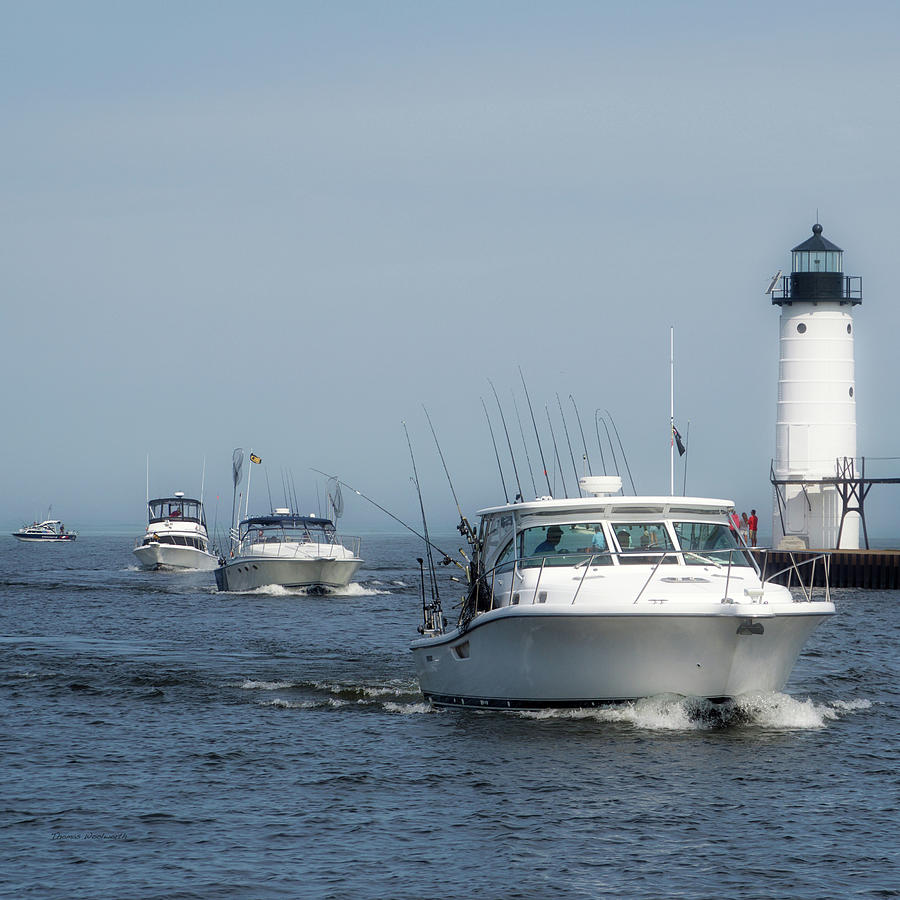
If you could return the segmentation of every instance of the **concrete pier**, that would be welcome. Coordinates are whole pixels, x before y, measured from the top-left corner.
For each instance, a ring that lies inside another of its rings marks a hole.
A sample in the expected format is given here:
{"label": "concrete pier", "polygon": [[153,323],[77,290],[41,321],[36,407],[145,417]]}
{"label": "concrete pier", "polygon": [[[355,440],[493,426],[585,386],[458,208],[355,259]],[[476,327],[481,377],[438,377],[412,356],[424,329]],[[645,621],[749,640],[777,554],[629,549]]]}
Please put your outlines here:
{"label": "concrete pier", "polygon": [[[788,568],[793,560],[799,567],[804,583],[808,583],[812,566],[800,564],[824,553],[830,553],[828,580],[832,588],[860,588],[885,590],[900,589],[900,550],[836,550],[832,551],[812,550],[783,551],[756,548],[752,551],[761,569],[765,569],[766,575]],[[815,563],[813,584],[822,587],[825,582],[825,570],[822,559]],[[786,572],[772,580],[787,585],[789,576],[792,584],[798,583],[796,573]]]}

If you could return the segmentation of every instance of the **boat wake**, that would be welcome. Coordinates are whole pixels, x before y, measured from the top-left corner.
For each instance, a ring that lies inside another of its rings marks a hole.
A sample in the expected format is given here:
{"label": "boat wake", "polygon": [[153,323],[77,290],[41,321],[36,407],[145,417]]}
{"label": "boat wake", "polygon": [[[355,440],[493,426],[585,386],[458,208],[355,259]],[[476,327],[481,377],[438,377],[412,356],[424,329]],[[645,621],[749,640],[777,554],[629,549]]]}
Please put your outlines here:
{"label": "boat wake", "polygon": [[352,582],[345,587],[332,589],[296,587],[292,588],[275,584],[267,585],[244,591],[218,591],[213,588],[210,592],[221,594],[239,596],[260,596],[283,597],[312,596],[343,597],[358,597],[384,595],[392,593],[387,590],[383,590],[356,582]]}
{"label": "boat wake", "polygon": [[772,692],[746,695],[725,702],[715,703],[704,699],[670,695],[661,695],[604,707],[561,710],[523,711],[514,714],[535,719],[582,719],[608,723],[620,723],[651,731],[684,731],[752,727],[770,730],[802,730],[825,728],[828,723],[873,706],[869,700],[817,702],[811,699],[801,700],[784,693]]}
{"label": "boat wake", "polygon": [[423,700],[416,681],[392,680],[386,683],[369,685],[350,683],[311,681],[267,681],[247,679],[237,685],[243,690],[258,692],[278,691],[281,696],[266,698],[264,694],[255,699],[259,705],[285,709],[333,709],[345,707],[366,708],[404,715],[434,712],[433,706]]}

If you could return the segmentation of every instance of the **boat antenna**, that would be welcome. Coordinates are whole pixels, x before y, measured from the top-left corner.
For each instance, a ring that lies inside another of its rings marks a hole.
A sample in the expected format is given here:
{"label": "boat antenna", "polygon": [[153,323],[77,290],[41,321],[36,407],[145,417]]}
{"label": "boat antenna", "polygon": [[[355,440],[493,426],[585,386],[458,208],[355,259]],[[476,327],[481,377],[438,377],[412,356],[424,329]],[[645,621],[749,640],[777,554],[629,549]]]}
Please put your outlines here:
{"label": "boat antenna", "polygon": [[442,556],[441,565],[455,564],[461,569],[465,570],[465,566],[451,557],[443,550],[429,540],[418,531],[370,497],[339,478],[317,469],[313,468],[313,471],[329,479],[333,479],[340,485],[365,500],[395,521],[418,538],[425,542]]}
{"label": "boat antenna", "polygon": [[587,448],[586,442],[579,411],[576,403],[572,394],[570,394],[569,398],[572,402],[582,439],[584,451],[584,459],[587,465],[588,470],[588,474],[592,476],[592,471]]}
{"label": "boat antenna", "polygon": [[523,428],[514,392],[511,391],[511,395],[513,400],[516,414],[520,430],[521,437],[525,451],[527,463],[533,486],[534,496],[536,497],[538,493],[533,473],[533,469],[530,458]]}
{"label": "boat antenna", "polygon": [[674,497],[675,483],[675,433],[674,410],[674,326],[670,326],[670,331],[670,495]]}
{"label": "boat antenna", "polygon": [[203,501],[203,497],[205,485],[205,476],[206,458],[204,455],[202,467],[201,482],[200,503],[202,508]]}
{"label": "boat antenna", "polygon": [[426,552],[429,562],[429,568],[431,584],[432,600],[439,602],[439,596],[438,592],[434,562],[430,542],[424,507],[416,465],[406,422],[402,420],[402,424],[409,448],[413,473],[412,479],[417,491],[426,543]]}
{"label": "boat antenna", "polygon": [[149,508],[149,452],[146,457],[146,503]]}
{"label": "boat antenna", "polygon": [[684,444],[685,448],[685,454],[683,476],[683,491],[682,495],[686,496],[686,486],[687,470],[688,456],[687,452],[689,448],[690,420],[688,420]]}
{"label": "boat antenna", "polygon": [[558,393],[556,393],[560,413],[563,424],[569,450],[575,478],[579,493],[579,497],[583,496],[579,482],[579,478],[577,468],[575,461],[566,421],[562,405]]}
{"label": "boat antenna", "polygon": [[519,502],[524,499],[520,482],[517,468],[507,427],[498,395],[493,383],[488,379],[496,400],[501,420],[507,441],[515,476],[518,493],[516,498]]}
{"label": "boat antenna", "polygon": [[613,418],[608,410],[606,410],[606,415],[608,416],[609,420],[612,425],[618,441],[620,449],[631,484],[633,492],[636,495],[637,494],[624,449],[616,426]]}
{"label": "boat antenna", "polygon": [[467,519],[461,509],[450,475],[446,462],[437,438],[435,430],[426,407],[422,405],[435,442],[451,491],[460,519],[458,530],[463,537],[467,540],[470,545],[474,545],[475,541],[475,535]]}
{"label": "boat antenna", "polygon": [[595,408],[595,427],[597,434],[598,446],[600,450],[604,474],[607,474],[605,459],[602,449],[602,442],[600,437],[598,421],[602,421],[610,447],[617,476],[619,473],[618,463],[610,437],[606,421],[598,416],[600,410]]}
{"label": "boat antenna", "polygon": [[532,406],[522,370],[520,365],[519,372],[531,416],[542,464],[543,470],[547,485],[548,493],[552,495],[550,484],[541,444]]}
{"label": "boat antenna", "polygon": [[491,437],[503,489],[505,502],[508,504],[508,494],[495,438],[491,422],[483,397],[480,398],[485,413]]}
{"label": "boat antenna", "polygon": [[545,403],[545,409],[554,449],[556,461],[557,469],[559,473],[565,497],[568,498],[568,493],[560,460],[557,443],[554,432],[548,406]]}
{"label": "boat antenna", "polygon": [[274,514],[274,506],[272,502],[270,486],[268,472],[268,468],[265,473],[267,487],[267,491],[269,502],[270,511]]}

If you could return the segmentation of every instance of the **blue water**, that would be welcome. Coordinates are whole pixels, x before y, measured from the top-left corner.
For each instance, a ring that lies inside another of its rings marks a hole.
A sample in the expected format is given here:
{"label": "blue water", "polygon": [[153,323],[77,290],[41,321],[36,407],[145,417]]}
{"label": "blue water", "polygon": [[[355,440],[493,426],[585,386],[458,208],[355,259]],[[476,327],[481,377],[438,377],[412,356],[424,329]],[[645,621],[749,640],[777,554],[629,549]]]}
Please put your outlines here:
{"label": "blue water", "polygon": [[127,537],[85,537],[68,546],[28,546],[0,537],[0,751],[0,896],[22,898],[597,898],[827,898],[900,896],[898,846],[898,592],[843,591],[835,596],[840,614],[814,633],[784,693],[750,698],[724,709],[665,696],[603,710],[532,714],[429,709],[418,692],[408,646],[420,616],[416,541],[405,537],[368,538],[358,584],[345,598],[313,597],[280,590],[218,595],[211,575],[138,572],[133,566]]}

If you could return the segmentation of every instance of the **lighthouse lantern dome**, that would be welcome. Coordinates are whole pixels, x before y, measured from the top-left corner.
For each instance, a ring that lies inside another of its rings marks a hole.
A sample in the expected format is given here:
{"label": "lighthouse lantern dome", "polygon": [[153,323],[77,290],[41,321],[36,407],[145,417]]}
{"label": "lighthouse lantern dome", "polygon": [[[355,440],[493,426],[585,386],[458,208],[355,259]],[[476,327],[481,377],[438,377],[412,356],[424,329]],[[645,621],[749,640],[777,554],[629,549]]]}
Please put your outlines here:
{"label": "lighthouse lantern dome", "polygon": [[862,302],[862,290],[861,279],[856,276],[848,277],[843,274],[843,250],[824,237],[822,225],[816,223],[812,228],[812,236],[792,249],[792,268],[790,276],[783,277],[780,290],[772,290],[772,303],[780,306],[791,305],[796,302],[837,302],[841,304],[857,305]]}

